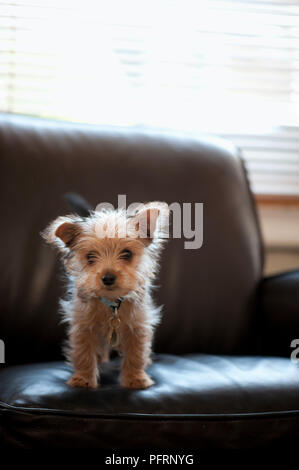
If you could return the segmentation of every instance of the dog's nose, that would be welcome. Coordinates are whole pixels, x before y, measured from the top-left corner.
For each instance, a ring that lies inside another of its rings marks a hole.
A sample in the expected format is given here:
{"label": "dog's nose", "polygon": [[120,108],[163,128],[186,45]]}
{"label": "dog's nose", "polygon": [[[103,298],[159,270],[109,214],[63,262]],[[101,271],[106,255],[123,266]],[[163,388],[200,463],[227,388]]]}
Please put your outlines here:
{"label": "dog's nose", "polygon": [[106,273],[106,274],[102,276],[102,282],[105,284],[103,285],[109,286],[114,284],[116,277],[114,274],[110,273]]}

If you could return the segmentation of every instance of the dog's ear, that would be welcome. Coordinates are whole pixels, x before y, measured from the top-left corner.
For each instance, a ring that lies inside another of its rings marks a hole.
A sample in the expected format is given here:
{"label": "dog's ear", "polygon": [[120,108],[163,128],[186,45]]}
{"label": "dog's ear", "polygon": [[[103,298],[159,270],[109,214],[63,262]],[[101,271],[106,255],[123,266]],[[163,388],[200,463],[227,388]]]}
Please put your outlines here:
{"label": "dog's ear", "polygon": [[68,217],[59,217],[52,222],[44,231],[41,235],[48,243],[56,245],[59,249],[70,248],[75,244],[77,239],[81,233],[81,228],[78,222],[74,216],[70,216]]}
{"label": "dog's ear", "polygon": [[[131,229],[130,231],[133,237],[137,238],[141,240],[146,247],[151,244],[154,238],[159,238],[161,235],[161,229],[163,224],[164,228],[169,226],[169,222],[164,222],[169,218],[169,214],[168,205],[165,203],[156,202],[152,202],[141,206],[136,210],[137,213],[130,218],[129,224]],[[158,221],[160,222],[158,225]]]}
{"label": "dog's ear", "polygon": [[61,239],[67,247],[69,247],[74,244],[75,240],[79,236],[81,231],[78,225],[74,223],[66,222],[65,222],[58,226],[58,227],[55,232],[55,236]]}

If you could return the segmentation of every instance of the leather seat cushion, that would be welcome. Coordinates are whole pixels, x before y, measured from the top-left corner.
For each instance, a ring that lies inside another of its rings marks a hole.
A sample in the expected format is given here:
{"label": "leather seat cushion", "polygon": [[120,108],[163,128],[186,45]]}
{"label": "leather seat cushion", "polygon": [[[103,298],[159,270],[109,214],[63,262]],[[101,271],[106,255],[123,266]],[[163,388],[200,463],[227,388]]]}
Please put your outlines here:
{"label": "leather seat cushion", "polygon": [[0,434],[4,445],[28,448],[43,447],[79,447],[83,448],[150,447],[195,446],[200,449],[217,446],[223,448],[270,446],[278,440],[288,442],[299,432],[299,368],[288,359],[269,357],[241,357],[195,354],[183,356],[156,355],[149,372],[157,384],[146,390],[129,390],[120,388],[118,380],[120,365],[119,358],[101,366],[101,385],[98,390],[73,389],[65,384],[71,373],[69,367],[62,362],[44,363],[3,368],[0,372]]}

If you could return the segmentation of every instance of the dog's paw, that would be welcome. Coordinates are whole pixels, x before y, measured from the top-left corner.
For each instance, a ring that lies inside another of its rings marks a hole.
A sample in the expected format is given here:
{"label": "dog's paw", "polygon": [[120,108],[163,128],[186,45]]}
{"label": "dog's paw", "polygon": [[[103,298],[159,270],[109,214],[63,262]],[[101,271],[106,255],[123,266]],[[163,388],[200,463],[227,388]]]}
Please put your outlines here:
{"label": "dog's paw", "polygon": [[91,378],[83,377],[82,375],[74,374],[67,382],[68,385],[72,387],[88,388],[92,389],[96,389],[98,385],[96,377]]}
{"label": "dog's paw", "polygon": [[151,387],[155,383],[146,373],[142,373],[142,374],[135,376],[123,376],[121,380],[121,384],[124,388],[139,389],[143,389]]}

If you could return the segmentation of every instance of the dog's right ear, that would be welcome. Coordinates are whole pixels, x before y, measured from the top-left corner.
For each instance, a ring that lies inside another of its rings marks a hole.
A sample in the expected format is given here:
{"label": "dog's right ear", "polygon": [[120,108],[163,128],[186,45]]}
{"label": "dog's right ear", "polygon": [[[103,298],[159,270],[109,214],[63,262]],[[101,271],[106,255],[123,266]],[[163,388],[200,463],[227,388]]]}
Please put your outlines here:
{"label": "dog's right ear", "polygon": [[67,247],[69,247],[74,243],[76,238],[79,236],[80,232],[80,228],[75,224],[73,223],[65,222],[58,226],[58,227],[55,232],[55,236],[61,239]]}
{"label": "dog's right ear", "polygon": [[70,216],[68,217],[59,217],[52,222],[41,234],[47,243],[56,245],[59,249],[63,250],[66,248],[71,248],[75,243],[77,239],[81,233],[81,228],[75,217]]}

